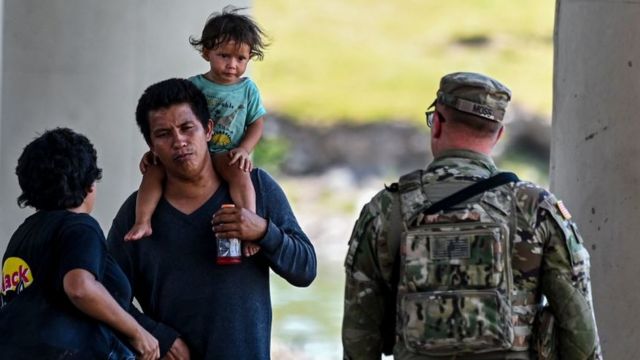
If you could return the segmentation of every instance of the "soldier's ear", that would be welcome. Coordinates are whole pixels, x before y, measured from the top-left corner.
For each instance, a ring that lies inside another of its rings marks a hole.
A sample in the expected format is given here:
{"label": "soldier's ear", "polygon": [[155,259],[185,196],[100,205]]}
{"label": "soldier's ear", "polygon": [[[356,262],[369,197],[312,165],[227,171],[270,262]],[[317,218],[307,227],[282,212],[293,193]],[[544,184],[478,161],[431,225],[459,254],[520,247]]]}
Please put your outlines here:
{"label": "soldier's ear", "polygon": [[503,134],[504,130],[504,126],[501,126],[496,135],[494,143],[497,143],[501,138]]}
{"label": "soldier's ear", "polygon": [[436,114],[436,119],[434,119],[433,124],[431,130],[431,134],[433,138],[440,138],[442,134],[442,128],[441,124],[442,124],[438,116]]}

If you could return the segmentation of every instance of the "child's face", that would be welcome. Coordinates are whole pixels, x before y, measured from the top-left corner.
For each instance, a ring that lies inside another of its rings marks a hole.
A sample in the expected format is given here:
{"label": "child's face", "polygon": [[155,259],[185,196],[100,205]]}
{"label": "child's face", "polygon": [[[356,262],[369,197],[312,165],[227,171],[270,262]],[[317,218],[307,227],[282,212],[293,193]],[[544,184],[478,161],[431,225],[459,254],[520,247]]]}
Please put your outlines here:
{"label": "child's face", "polygon": [[247,64],[250,59],[250,47],[243,43],[239,45],[234,41],[228,41],[213,49],[205,49],[202,55],[210,64],[211,69],[209,73],[211,79],[217,83],[222,84],[233,84],[239,81],[246,69]]}

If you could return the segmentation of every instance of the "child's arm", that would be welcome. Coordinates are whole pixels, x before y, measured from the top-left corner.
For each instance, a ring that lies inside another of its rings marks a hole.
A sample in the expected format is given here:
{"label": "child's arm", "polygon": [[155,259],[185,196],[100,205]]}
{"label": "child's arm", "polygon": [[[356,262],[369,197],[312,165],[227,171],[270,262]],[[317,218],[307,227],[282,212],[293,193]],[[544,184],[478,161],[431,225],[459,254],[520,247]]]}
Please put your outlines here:
{"label": "child's arm", "polygon": [[229,156],[231,159],[228,165],[232,165],[237,162],[239,168],[247,172],[252,170],[252,163],[249,157],[249,155],[253,150],[259,141],[262,135],[264,126],[264,117],[261,117],[248,126],[243,138],[238,147],[235,148],[229,151]]}
{"label": "child's arm", "polygon": [[66,273],[63,278],[63,287],[72,304],[84,313],[106,324],[124,335],[130,344],[139,355],[138,359],[158,359],[160,355],[158,340],[136,322],[136,320],[120,306],[102,284],[95,277],[93,273],[78,267]]}

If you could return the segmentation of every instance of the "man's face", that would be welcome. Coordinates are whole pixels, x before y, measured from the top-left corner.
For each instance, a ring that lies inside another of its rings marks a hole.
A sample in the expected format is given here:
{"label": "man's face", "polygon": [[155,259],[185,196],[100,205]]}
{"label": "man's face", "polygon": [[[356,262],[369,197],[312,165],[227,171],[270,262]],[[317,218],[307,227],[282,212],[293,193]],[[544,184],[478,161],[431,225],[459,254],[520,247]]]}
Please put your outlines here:
{"label": "man's face", "polygon": [[150,111],[149,117],[151,149],[164,165],[168,175],[189,179],[200,174],[206,164],[210,159],[207,144],[212,134],[212,124],[209,120],[206,130],[191,109],[188,103],[169,106],[171,107]]}

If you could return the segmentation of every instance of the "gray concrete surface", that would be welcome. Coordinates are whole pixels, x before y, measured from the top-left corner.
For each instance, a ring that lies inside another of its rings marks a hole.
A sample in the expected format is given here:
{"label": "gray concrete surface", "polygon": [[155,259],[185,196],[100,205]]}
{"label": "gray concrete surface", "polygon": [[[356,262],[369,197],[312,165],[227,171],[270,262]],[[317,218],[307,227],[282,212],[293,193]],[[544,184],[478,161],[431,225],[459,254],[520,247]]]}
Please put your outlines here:
{"label": "gray concrete surface", "polygon": [[593,286],[597,321],[606,359],[626,360],[637,359],[640,344],[637,340],[637,331],[640,321],[639,300],[640,243],[637,235],[640,231],[639,211],[640,201],[640,142],[637,137],[640,132],[640,34],[640,1],[594,1],[557,0],[556,24],[553,125],[552,130],[551,185],[554,192],[565,201],[579,226],[591,255]]}

